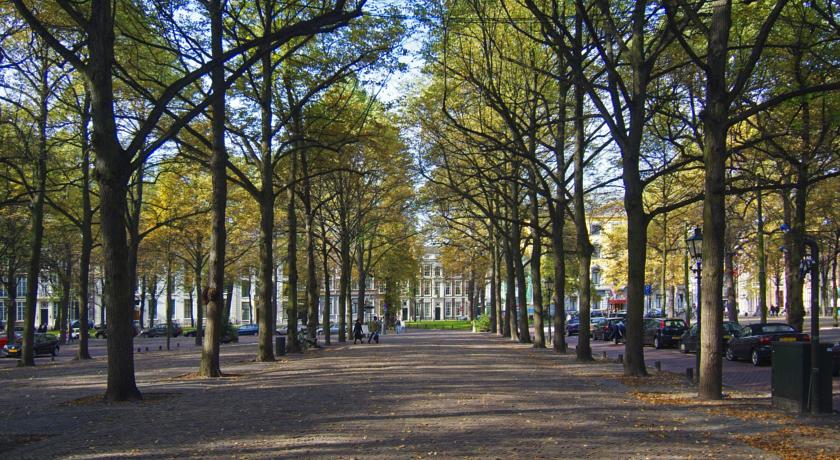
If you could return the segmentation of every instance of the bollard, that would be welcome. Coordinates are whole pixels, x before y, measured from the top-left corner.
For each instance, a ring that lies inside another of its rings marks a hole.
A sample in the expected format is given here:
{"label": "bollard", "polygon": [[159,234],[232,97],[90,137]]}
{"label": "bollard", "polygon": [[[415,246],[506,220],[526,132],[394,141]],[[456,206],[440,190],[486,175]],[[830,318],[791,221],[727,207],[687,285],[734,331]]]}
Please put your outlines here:
{"label": "bollard", "polygon": [[654,366],[657,372],[661,372],[661,361],[655,361],[654,364]]}
{"label": "bollard", "polygon": [[180,342],[176,343],[176,348],[179,348],[180,346]]}
{"label": "bollard", "polygon": [[159,351],[162,351],[162,345],[159,346]]}
{"label": "bollard", "polygon": [[137,349],[137,353],[141,353],[141,349],[139,346]]}
{"label": "bollard", "polygon": [[619,363],[623,363],[623,354],[618,354],[617,361]]}
{"label": "bollard", "polygon": [[146,347],[145,350],[147,352],[149,352],[149,347]]}
{"label": "bollard", "polygon": [[607,353],[606,351],[602,351],[602,356],[601,356],[603,360],[607,360]]}
{"label": "bollard", "polygon": [[693,373],[694,375],[694,369],[692,368],[686,368],[686,378],[688,379],[689,383],[693,384],[694,382],[694,378]]}

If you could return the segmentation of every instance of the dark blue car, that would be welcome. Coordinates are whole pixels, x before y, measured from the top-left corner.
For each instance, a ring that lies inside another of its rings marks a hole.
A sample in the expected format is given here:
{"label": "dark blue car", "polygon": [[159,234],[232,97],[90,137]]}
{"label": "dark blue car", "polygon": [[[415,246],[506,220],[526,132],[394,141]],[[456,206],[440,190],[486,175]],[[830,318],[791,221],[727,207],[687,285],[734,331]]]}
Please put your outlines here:
{"label": "dark blue car", "polygon": [[579,334],[579,327],[580,325],[578,317],[574,317],[567,322],[566,327],[567,335],[570,336]]}
{"label": "dark blue car", "polygon": [[242,325],[238,330],[238,333],[240,336],[245,335],[257,335],[259,330],[257,324],[244,324],[246,325]]}

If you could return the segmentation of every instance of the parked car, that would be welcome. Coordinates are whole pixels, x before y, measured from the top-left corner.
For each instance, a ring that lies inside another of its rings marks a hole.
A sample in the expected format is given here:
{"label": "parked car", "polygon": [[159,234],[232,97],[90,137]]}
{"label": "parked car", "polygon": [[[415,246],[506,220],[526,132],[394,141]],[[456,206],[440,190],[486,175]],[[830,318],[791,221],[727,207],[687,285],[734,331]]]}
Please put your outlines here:
{"label": "parked car", "polygon": [[644,320],[643,345],[651,345],[657,349],[672,346],[679,342],[684,331],[685,333],[686,327],[684,320],[680,319],[657,319],[649,318]]}
{"label": "parked car", "polygon": [[736,332],[735,336],[731,338],[726,349],[726,358],[731,361],[742,359],[749,359],[756,367],[770,361],[772,353],[771,343],[779,341],[784,342],[806,342],[810,340],[809,334],[797,332],[794,327],[783,323],[760,323],[747,325]]}
{"label": "parked car", "polygon": [[[8,342],[8,338],[4,330],[4,332],[0,337],[0,350],[1,350],[6,346]],[[22,333],[14,332],[14,337],[17,339],[21,337],[22,337]]]}
{"label": "parked car", "polygon": [[[80,320],[76,320],[71,323],[71,328],[74,329],[79,329],[80,327]],[[90,320],[88,322],[88,329],[92,330],[93,328],[94,330],[94,321]]]}
{"label": "parked car", "polygon": [[[40,333],[36,333],[34,336],[34,355],[48,355],[57,356],[59,349],[58,339],[51,335]],[[21,356],[23,339],[20,337],[16,339],[14,344],[6,344],[3,348],[3,350],[7,356],[17,357]]]}
{"label": "parked car", "polygon": [[613,340],[617,343],[624,337],[624,318],[613,318],[608,318],[599,323],[599,324],[593,332],[593,338],[596,340],[605,340],[603,341]]}
{"label": "parked car", "polygon": [[[141,336],[149,337],[153,337],[166,336],[168,331],[167,324],[163,322],[162,324],[158,324],[141,332]],[[180,324],[176,322],[171,322],[172,330],[172,337],[176,337],[182,335],[183,329]]]}
{"label": "parked car", "polygon": [[[682,353],[693,353],[697,350],[699,342],[699,337],[697,333],[698,327],[696,323],[695,323],[683,333],[680,340],[679,349]],[[740,327],[738,323],[727,321],[722,322],[722,334],[724,350],[728,345],[729,341]]]}
{"label": "parked car", "polygon": [[574,317],[566,323],[566,333],[568,337],[574,335],[579,334],[580,325],[580,321],[579,317]]}
{"label": "parked car", "polygon": [[[599,340],[598,336],[602,331],[602,326],[607,320],[603,317],[599,317],[597,318],[593,318],[590,323],[590,336],[591,340]],[[603,341],[603,338],[599,339]]]}
{"label": "parked car", "polygon": [[257,335],[259,331],[258,324],[246,324],[239,327],[238,331],[238,335],[242,336],[249,335]]}
{"label": "parked car", "polygon": [[644,317],[647,318],[663,318],[666,316],[663,310],[659,309],[652,309],[645,313]]}

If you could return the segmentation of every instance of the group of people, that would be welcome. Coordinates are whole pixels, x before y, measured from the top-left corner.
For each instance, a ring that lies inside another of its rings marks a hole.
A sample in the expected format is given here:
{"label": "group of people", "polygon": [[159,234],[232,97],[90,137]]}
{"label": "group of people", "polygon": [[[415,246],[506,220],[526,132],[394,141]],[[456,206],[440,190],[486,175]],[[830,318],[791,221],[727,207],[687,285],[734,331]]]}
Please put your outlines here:
{"label": "group of people", "polygon": [[[367,344],[373,341],[378,344],[379,343],[380,333],[385,333],[382,320],[379,317],[375,316],[368,324]],[[363,324],[361,319],[357,319],[354,325],[353,332],[354,344],[358,343],[364,343],[365,333],[363,329]],[[394,325],[394,329],[397,334],[401,333],[402,327],[401,321],[397,319]]]}
{"label": "group of people", "polygon": [[[376,315],[368,325],[368,339],[367,343],[370,343],[373,339],[378,345],[379,341],[379,333],[381,326],[381,322]],[[364,343],[364,334],[362,321],[361,319],[357,319],[354,325],[353,331],[354,343],[355,345],[357,342]]]}
{"label": "group of people", "polygon": [[777,306],[771,305],[768,310],[769,310],[769,315],[772,316],[779,316],[782,314],[781,307]]}

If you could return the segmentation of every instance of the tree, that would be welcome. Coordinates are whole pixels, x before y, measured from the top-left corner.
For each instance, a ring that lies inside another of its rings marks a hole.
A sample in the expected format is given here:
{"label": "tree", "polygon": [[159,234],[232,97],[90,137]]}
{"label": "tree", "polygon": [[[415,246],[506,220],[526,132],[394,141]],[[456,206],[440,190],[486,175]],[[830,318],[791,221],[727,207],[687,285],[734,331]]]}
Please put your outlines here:
{"label": "tree", "polygon": [[[17,12],[46,43],[85,78],[91,91],[92,149],[96,155],[96,170],[101,201],[100,210],[106,278],[105,299],[113,332],[108,335],[109,363],[107,398],[113,400],[140,399],[134,379],[131,320],[134,301],[131,288],[133,281],[126,276],[127,244],[125,236],[125,218],[127,184],[132,171],[152,152],[169,139],[185,124],[213,102],[216,119],[223,113],[223,102],[219,90],[227,84],[221,67],[224,62],[268,40],[274,49],[294,37],[333,29],[360,15],[363,2],[348,10],[344,0],[326,6],[321,13],[264,37],[223,53],[220,44],[222,1],[212,0],[211,16],[218,39],[213,54],[213,60],[176,78],[151,100],[152,108],[124,148],[120,143],[115,108],[114,76],[117,62],[115,24],[114,3],[107,0],[92,0],[87,14],[78,6],[64,2],[59,3],[62,19],[73,28],[76,35],[58,35],[46,12],[34,10],[22,0],[13,0]],[[214,92],[186,114],[175,118],[170,128],[151,143],[149,137],[183,89],[214,71]],[[216,212],[210,282],[208,294],[208,329],[211,338],[219,334],[215,323],[221,294],[222,274],[219,260],[224,260],[223,214]],[[205,343],[204,374],[218,376],[218,350],[213,339]],[[217,182],[216,198],[224,198],[223,185]],[[216,162],[217,168],[224,168],[225,162],[220,151]],[[216,141],[217,150],[222,150],[221,136],[217,132]],[[77,43],[69,43],[63,38],[78,39]]]}

